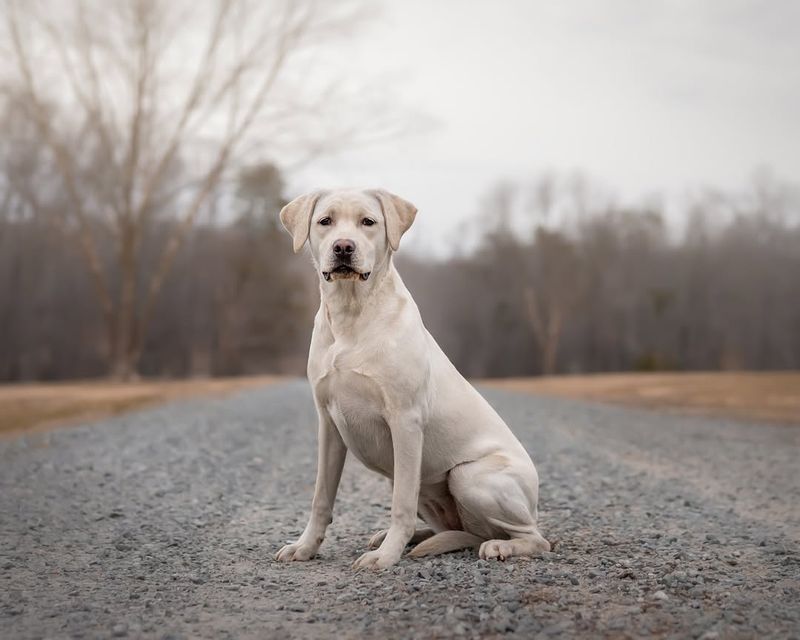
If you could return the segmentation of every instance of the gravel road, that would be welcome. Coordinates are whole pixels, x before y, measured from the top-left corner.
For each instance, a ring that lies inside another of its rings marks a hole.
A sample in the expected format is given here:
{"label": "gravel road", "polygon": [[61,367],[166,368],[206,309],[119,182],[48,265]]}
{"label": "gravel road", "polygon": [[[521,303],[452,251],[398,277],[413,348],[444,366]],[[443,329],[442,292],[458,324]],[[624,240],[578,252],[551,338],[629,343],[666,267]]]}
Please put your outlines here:
{"label": "gravel road", "polygon": [[800,428],[677,416],[491,390],[484,391],[530,451],[540,472],[542,531],[559,545],[545,557],[503,563],[480,561],[472,551],[423,560],[406,560],[382,573],[352,573],[349,564],[363,552],[372,533],[388,525],[389,484],[348,459],[332,527],[317,559],[308,563],[278,564],[271,559],[282,543],[299,535],[309,508],[315,469],[315,416],[307,383],[296,381],[216,399],[180,402],[102,422],[0,443],[0,638],[140,637],[153,638],[280,638],[611,637],[739,638],[800,636]]}

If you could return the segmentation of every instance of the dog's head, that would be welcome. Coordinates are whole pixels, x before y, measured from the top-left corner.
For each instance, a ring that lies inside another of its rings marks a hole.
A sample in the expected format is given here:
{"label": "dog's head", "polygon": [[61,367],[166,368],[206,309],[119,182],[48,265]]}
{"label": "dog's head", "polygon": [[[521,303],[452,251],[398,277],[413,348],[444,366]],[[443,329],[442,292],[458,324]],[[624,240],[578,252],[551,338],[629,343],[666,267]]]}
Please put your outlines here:
{"label": "dog's head", "polygon": [[315,192],[298,197],[283,208],[280,213],[281,222],[292,236],[294,252],[298,252],[308,240],[314,261],[323,279],[328,282],[340,280],[367,281],[374,270],[387,262],[385,258],[399,247],[400,239],[413,222],[417,210],[410,202],[383,190],[336,190]]}

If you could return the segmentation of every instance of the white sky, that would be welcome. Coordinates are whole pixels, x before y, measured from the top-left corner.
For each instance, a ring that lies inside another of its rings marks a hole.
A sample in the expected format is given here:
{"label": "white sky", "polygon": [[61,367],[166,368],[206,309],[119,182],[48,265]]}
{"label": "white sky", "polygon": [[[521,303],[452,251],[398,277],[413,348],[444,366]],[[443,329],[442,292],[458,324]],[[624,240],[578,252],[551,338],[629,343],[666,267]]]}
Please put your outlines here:
{"label": "white sky", "polygon": [[414,202],[420,210],[410,243],[415,249],[444,250],[456,224],[475,213],[479,197],[500,179],[526,180],[545,170],[580,171],[631,201],[659,191],[670,197],[701,185],[741,189],[758,166],[767,165],[785,180],[800,181],[800,2],[727,0],[643,2],[639,0],[533,1],[406,0],[381,3],[381,14],[347,45],[340,45],[328,61],[347,76],[379,78],[407,106],[427,114],[437,125],[423,133],[318,160],[290,179],[292,195],[312,188],[344,185],[385,187]]}

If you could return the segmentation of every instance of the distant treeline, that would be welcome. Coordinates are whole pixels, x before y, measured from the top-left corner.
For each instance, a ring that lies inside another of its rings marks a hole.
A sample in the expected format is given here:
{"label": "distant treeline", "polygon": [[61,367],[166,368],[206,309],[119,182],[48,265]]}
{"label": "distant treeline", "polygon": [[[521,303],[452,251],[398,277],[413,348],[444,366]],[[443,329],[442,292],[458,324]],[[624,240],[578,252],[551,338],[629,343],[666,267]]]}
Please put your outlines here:
{"label": "distant treeline", "polygon": [[[349,3],[217,3],[213,11],[196,11],[188,0],[150,0],[146,2],[69,2],[54,15],[52,2],[0,3],[0,118],[0,381],[49,380],[107,375],[119,380],[145,376],[228,375],[303,371],[317,295],[317,279],[308,262],[294,255],[276,216],[286,199],[281,172],[270,163],[252,164],[267,153],[295,169],[324,154],[402,135],[415,129],[413,114],[395,111],[386,82],[355,84],[352,74],[310,83],[308,73],[339,38],[351,38],[362,9]],[[397,259],[429,327],[458,367],[471,376],[639,369],[800,368],[800,200],[796,190],[762,173],[743,193],[708,193],[681,206],[622,206],[579,177],[545,176],[526,184],[500,184],[479,203],[471,236],[460,219],[448,237],[468,240],[443,260],[417,254],[409,237]]]}
{"label": "distant treeline", "polygon": [[[142,321],[147,305],[145,294],[152,285],[153,274],[178,222],[165,216],[154,221],[139,242],[139,253],[134,264],[136,277],[131,332],[140,345],[130,364],[137,375],[166,377],[240,375],[267,371],[296,372],[303,370],[316,294],[313,272],[305,262],[293,255],[289,239],[276,216],[283,203],[281,178],[272,165],[260,165],[240,172],[234,191],[225,198],[229,223],[197,223],[191,230],[167,273],[146,327]],[[109,329],[103,310],[103,297],[98,295],[76,238],[52,224],[52,219],[22,205],[0,216],[0,380],[50,380],[103,376],[124,377],[117,374],[118,351],[113,347],[114,325]],[[116,243],[108,238],[98,259],[114,299],[120,301],[123,281]],[[96,237],[104,237],[102,228],[96,229]]]}
{"label": "distant treeline", "polygon": [[[634,208],[569,199],[552,180],[533,189],[500,187],[481,203],[476,221],[477,236],[469,249],[459,249],[453,257],[433,261],[414,254],[407,245],[398,257],[398,266],[421,309],[425,323],[455,364],[470,377],[550,373],[638,370],[800,369],[800,228],[797,202],[792,191],[770,182],[737,197],[719,195],[696,200],[684,214],[685,228],[678,234],[658,206]],[[236,218],[227,224],[198,224],[191,232],[165,280],[134,367],[145,376],[233,375],[272,371],[302,373],[319,286],[307,259],[292,255],[289,239],[276,220],[281,198],[273,191],[280,182],[268,167],[245,173],[237,191]],[[103,376],[113,371],[109,341],[98,299],[76,246],[35,215],[0,216],[0,380],[9,381]],[[142,269],[148,269],[147,254],[159,255],[171,224],[166,218],[141,243]],[[117,282],[114,259],[104,258],[110,282]],[[259,192],[258,178],[271,175],[267,191]]]}
{"label": "distant treeline", "polygon": [[54,379],[102,375],[125,381],[140,375],[234,374],[271,369],[298,369],[305,348],[312,287],[286,285],[309,275],[298,260],[287,260],[288,243],[276,226],[282,191],[280,173],[270,163],[252,165],[266,153],[296,168],[324,154],[401,134],[410,118],[387,97],[387,84],[348,77],[345,83],[327,73],[325,82],[308,81],[309,72],[337,40],[353,38],[362,11],[351,3],[283,2],[218,2],[199,11],[191,0],[142,0],[131,2],[44,2],[0,2],[0,275],[0,380]]}
{"label": "distant treeline", "polygon": [[[800,205],[795,191],[763,176],[747,193],[737,196],[716,193],[697,198],[687,211],[672,214],[686,223],[680,234],[657,205],[632,209],[560,198],[552,183],[540,182],[533,193],[550,193],[547,198],[529,198],[515,219],[509,187],[501,187],[485,202],[478,221],[483,232],[475,249],[440,263],[404,260],[404,274],[431,331],[460,370],[471,376],[507,376],[575,372],[800,368]],[[515,221],[530,219],[526,233]]]}

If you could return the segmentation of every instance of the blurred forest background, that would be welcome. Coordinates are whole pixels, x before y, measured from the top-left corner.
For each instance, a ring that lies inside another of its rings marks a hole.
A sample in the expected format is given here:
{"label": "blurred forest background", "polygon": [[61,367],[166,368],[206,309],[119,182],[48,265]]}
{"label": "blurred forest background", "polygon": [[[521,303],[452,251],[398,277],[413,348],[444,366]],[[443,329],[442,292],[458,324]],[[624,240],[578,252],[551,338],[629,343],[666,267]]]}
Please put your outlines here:
{"label": "blurred forest background", "polygon": [[[345,4],[217,2],[194,10],[191,3],[130,0],[111,3],[3,3],[0,84],[0,380],[209,376],[303,372],[317,295],[317,278],[308,260],[295,256],[276,214],[291,196],[285,185],[291,171],[339,148],[389,139],[403,131],[403,115],[367,103],[363,88],[313,75],[326,43],[349,35],[362,18]],[[676,212],[654,197],[638,205],[621,204],[580,174],[548,174],[499,183],[474,205],[468,242],[457,243],[449,255],[431,257],[406,242],[396,260],[431,332],[463,373],[477,377],[634,370],[800,369],[800,193],[796,186],[763,169],[738,191],[700,191]],[[467,235],[459,225],[453,237]]]}

